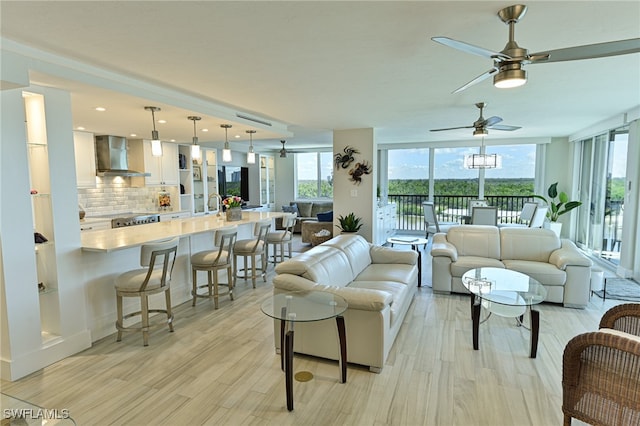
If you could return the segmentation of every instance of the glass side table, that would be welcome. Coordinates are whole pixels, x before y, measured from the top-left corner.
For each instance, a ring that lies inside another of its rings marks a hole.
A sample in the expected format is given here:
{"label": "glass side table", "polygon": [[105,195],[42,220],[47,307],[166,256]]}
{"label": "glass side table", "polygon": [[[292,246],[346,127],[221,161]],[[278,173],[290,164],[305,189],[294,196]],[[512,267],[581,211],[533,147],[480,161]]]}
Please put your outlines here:
{"label": "glass side table", "polygon": [[1,419],[1,426],[8,426],[44,425],[51,426],[71,426],[76,425],[75,421],[71,418],[69,410],[64,408],[58,409],[44,408],[6,394],[1,392],[0,407],[2,408]]}
{"label": "glass side table", "polygon": [[281,367],[285,373],[287,407],[288,411],[293,411],[293,358],[294,324],[298,322],[310,322],[336,318],[339,340],[340,351],[339,364],[341,373],[340,382],[346,383],[346,367],[347,353],[345,324],[342,315],[348,307],[346,300],[340,296],[321,291],[308,291],[306,292],[289,292],[274,294],[263,303],[261,307],[262,312],[268,316],[281,321],[280,328]]}

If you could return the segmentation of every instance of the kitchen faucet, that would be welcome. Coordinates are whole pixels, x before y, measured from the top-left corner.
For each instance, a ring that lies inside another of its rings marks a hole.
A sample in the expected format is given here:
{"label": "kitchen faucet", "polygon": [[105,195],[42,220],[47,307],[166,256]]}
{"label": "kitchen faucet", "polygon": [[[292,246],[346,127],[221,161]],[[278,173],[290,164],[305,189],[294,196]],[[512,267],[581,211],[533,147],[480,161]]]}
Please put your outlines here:
{"label": "kitchen faucet", "polygon": [[209,195],[207,205],[208,203],[208,207],[210,210],[210,202],[211,198],[216,197],[218,201],[218,209],[216,216],[219,217],[221,216],[221,211],[223,208],[223,204],[221,195],[217,193],[213,193]]}

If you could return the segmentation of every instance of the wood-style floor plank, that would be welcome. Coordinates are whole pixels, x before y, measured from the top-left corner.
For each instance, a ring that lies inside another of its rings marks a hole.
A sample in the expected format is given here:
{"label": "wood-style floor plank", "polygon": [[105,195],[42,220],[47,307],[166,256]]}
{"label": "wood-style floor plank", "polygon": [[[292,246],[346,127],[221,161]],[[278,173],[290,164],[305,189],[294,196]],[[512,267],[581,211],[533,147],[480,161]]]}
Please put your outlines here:
{"label": "wood-style floor plank", "polygon": [[[294,412],[286,410],[284,376],[273,343],[273,327],[270,319],[260,312],[260,305],[272,292],[273,266],[266,283],[258,281],[258,289],[239,279],[234,302],[223,296],[217,311],[210,300],[198,300],[195,308],[188,302],[175,309],[175,333],[160,326],[150,334],[150,346],[143,348],[141,335],[134,333],[125,334],[121,343],[115,341],[115,335],[102,339],[86,350],[15,382],[2,382],[2,392],[49,408],[68,409],[78,425],[161,425],[255,425],[492,425],[558,425],[562,423],[561,402],[562,353],[568,340],[580,333],[597,329],[600,317],[607,309],[622,302],[593,297],[586,310],[577,310],[546,303],[537,307],[541,313],[540,340],[536,359],[529,358],[530,331],[516,325],[513,319],[492,317],[480,327],[480,350],[472,350],[469,296],[434,294],[427,285],[420,288],[408,312],[387,363],[379,375],[360,366],[348,365],[348,383],[340,384],[337,362],[296,355],[294,365],[295,371],[310,371],[315,377],[309,382],[294,382]],[[423,272],[428,282],[430,276],[430,258],[425,254]]]}

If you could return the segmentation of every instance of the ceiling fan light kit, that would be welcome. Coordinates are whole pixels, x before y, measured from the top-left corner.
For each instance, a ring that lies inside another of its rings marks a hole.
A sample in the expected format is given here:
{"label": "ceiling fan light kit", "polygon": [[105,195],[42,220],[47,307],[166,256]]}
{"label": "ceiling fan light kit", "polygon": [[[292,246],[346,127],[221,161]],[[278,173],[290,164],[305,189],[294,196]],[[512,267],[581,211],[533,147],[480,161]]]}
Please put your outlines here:
{"label": "ceiling fan light kit", "polygon": [[545,63],[576,60],[622,55],[640,52],[640,38],[585,45],[539,52],[530,54],[528,50],[519,46],[515,40],[515,26],[525,15],[527,11],[527,5],[514,5],[501,9],[497,14],[501,21],[509,26],[509,39],[503,50],[498,52],[446,37],[432,37],[433,41],[458,50],[493,60],[493,66],[490,70],[470,81],[453,92],[458,93],[492,76],[496,88],[514,88],[524,85],[527,81],[527,72],[522,68],[528,64]]}

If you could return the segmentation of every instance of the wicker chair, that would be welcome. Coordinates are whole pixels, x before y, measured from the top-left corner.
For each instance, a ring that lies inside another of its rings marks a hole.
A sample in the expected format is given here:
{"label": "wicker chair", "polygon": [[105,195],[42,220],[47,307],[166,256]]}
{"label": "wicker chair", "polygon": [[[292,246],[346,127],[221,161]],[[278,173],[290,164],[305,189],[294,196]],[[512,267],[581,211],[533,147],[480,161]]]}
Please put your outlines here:
{"label": "wicker chair", "polygon": [[565,348],[563,359],[563,401],[564,425],[570,425],[573,418],[595,425],[640,425],[640,304],[622,304],[607,311],[601,319],[599,331],[581,334],[570,340]]}

